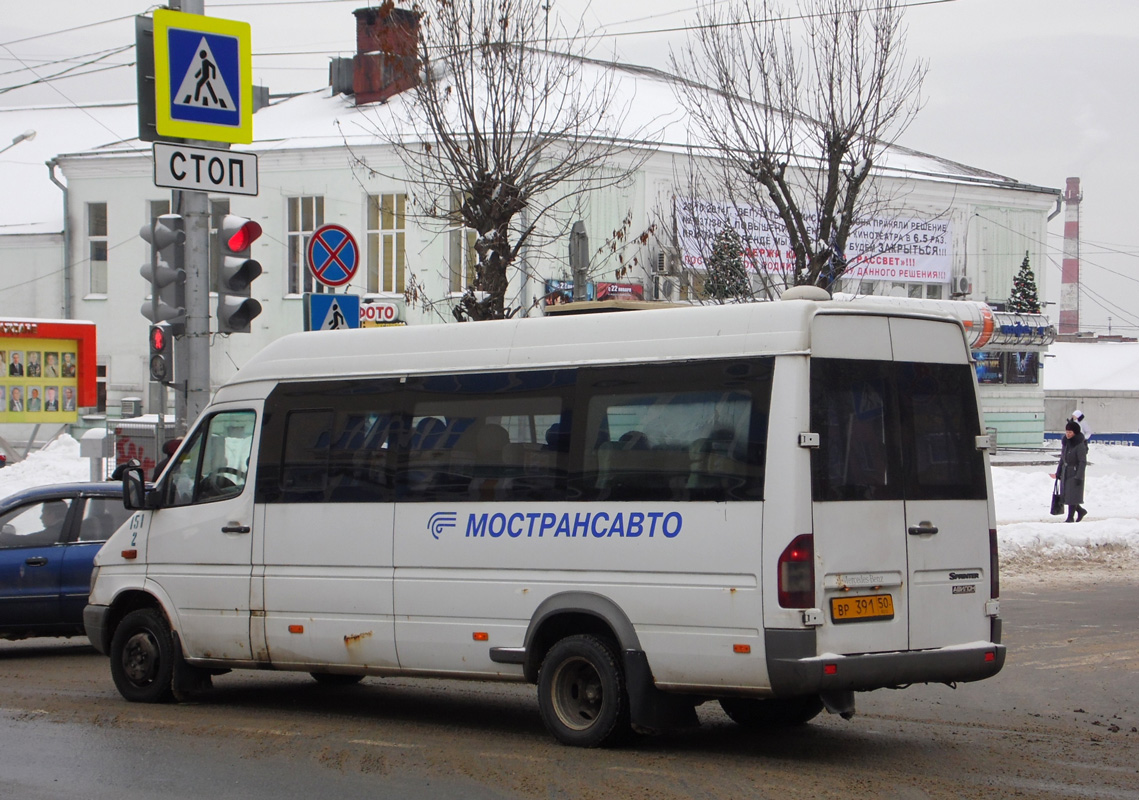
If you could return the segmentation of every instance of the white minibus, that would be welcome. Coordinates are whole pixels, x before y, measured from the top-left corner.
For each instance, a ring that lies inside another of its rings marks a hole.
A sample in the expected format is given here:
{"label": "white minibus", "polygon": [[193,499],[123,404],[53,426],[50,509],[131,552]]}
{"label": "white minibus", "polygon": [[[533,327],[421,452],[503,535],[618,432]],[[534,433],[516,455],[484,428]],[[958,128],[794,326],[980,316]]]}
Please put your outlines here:
{"label": "white minibus", "polygon": [[851,717],[855,692],[927,682],[953,684],[991,677],[1003,667],[995,527],[987,448],[974,371],[960,321],[945,314],[830,301],[818,290],[775,302],[430,326],[293,334],[266,347],[219,390],[152,487],[137,466],[124,473],[126,504],[135,512],[98,555],[84,625],[95,648],[109,656],[113,681],[126,700],[151,703],[179,698],[233,668],[299,670],[326,684],[349,684],[369,675],[530,681],[546,726],[564,744],[593,747],[621,741],[629,734],[697,724],[696,706],[713,699],[741,726],[771,726],[804,723],[824,709]]}

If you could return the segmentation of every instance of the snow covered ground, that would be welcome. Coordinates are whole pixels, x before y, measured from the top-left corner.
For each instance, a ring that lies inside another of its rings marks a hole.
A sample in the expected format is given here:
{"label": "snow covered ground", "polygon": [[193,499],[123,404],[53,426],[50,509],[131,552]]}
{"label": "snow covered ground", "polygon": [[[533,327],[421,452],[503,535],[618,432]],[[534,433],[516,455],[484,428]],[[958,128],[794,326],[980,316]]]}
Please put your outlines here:
{"label": "snow covered ground", "polygon": [[[1094,571],[1097,576],[1139,579],[1139,448],[1093,444],[1090,450],[1085,503],[1090,515],[1080,524],[1068,524],[1048,514],[1054,463],[993,467],[1000,554],[1003,577],[1028,579],[1044,570],[1051,572]],[[0,498],[30,486],[69,481],[86,481],[90,476],[89,460],[79,457],[79,442],[65,434],[22,462],[0,469]],[[996,457],[996,463],[1028,460],[1014,453],[1002,453]]]}

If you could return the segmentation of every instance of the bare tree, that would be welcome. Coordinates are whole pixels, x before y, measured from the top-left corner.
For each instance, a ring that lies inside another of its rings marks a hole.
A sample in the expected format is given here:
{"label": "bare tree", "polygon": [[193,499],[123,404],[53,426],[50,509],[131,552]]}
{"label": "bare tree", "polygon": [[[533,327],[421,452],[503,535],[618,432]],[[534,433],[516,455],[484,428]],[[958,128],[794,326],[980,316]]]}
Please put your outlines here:
{"label": "bare tree", "polygon": [[[561,54],[543,49],[551,33],[541,0],[427,0],[417,8],[421,21],[418,53],[421,73],[410,107],[414,132],[409,139],[399,122],[380,123],[382,138],[397,148],[414,190],[413,203],[419,215],[476,232],[474,276],[453,313],[458,320],[481,320],[508,317],[520,309],[508,307],[506,296],[523,248],[561,239],[571,223],[575,199],[598,189],[625,183],[641,162],[618,133],[624,122],[615,104],[614,80],[583,57],[584,36],[556,31]],[[591,78],[583,78],[584,67],[592,66]]]}
{"label": "bare tree", "polygon": [[[687,48],[672,57],[674,71],[690,80],[678,82],[678,96],[692,117],[699,135],[721,167],[720,190],[729,204],[766,209],[776,230],[785,232],[792,263],[784,265],[784,284],[813,284],[828,288],[841,276],[848,239],[860,223],[883,209],[884,198],[877,193],[871,176],[884,151],[899,138],[918,110],[926,65],[907,62],[901,4],[893,0],[804,0],[801,12],[789,17],[774,0],[733,0],[727,4],[705,1]],[[781,272],[769,265],[768,276]]]}

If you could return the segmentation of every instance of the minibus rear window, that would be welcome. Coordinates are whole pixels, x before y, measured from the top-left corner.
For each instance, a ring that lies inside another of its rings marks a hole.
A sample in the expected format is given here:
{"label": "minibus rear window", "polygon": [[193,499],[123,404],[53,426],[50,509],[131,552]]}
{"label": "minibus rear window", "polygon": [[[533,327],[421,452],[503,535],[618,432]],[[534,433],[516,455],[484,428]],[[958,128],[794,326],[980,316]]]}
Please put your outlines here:
{"label": "minibus rear window", "polygon": [[981,499],[985,498],[984,458],[974,445],[980,427],[973,381],[968,365],[816,358],[811,361],[811,408],[812,430],[820,435],[820,445],[812,454],[813,496],[816,501],[841,500],[878,500]]}

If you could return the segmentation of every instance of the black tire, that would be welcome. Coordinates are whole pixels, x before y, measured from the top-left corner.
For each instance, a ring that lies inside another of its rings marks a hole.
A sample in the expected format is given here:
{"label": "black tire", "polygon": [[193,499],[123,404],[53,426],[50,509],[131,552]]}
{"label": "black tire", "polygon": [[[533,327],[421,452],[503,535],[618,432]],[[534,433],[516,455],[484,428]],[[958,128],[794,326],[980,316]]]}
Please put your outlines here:
{"label": "black tire", "polygon": [[175,699],[172,686],[175,656],[173,635],[163,614],[153,607],[134,611],[125,616],[116,629],[111,643],[110,654],[112,678],[121,695],[130,702],[155,703],[169,702]]}
{"label": "black tire", "polygon": [[592,748],[617,744],[627,739],[630,733],[629,706],[623,670],[613,647],[604,640],[592,635],[575,635],[560,640],[548,652],[540,669],[538,685],[539,706],[543,722],[556,739],[567,745]]}
{"label": "black tire", "polygon": [[344,674],[316,672],[310,672],[311,676],[317,683],[328,686],[347,686],[357,684],[363,679],[363,675]]}
{"label": "black tire", "polygon": [[822,700],[818,695],[808,695],[795,697],[765,699],[745,698],[723,698],[719,701],[722,709],[735,723],[748,728],[777,728],[794,726],[804,724],[819,714],[824,708]]}

